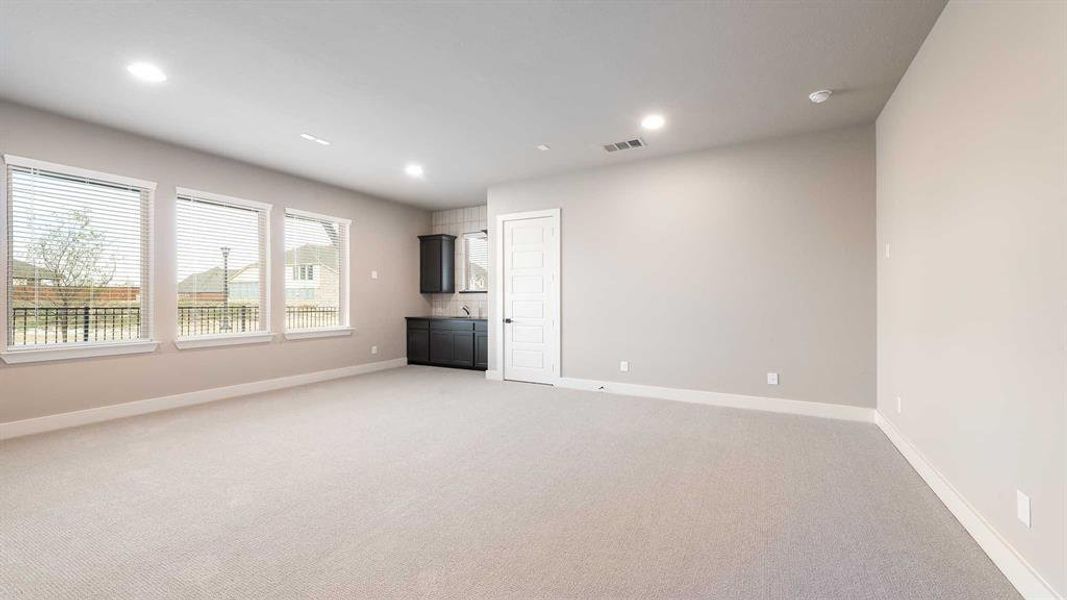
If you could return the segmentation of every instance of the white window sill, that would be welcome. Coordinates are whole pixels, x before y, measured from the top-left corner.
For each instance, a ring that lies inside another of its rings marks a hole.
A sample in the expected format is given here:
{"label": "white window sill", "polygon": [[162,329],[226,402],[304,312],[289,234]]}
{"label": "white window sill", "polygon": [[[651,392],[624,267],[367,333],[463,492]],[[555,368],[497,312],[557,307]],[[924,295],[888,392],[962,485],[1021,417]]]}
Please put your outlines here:
{"label": "white window sill", "polygon": [[351,335],[353,331],[351,327],[344,327],[340,328],[328,328],[291,331],[285,333],[286,340],[295,340],[317,338],[346,336]]}
{"label": "white window sill", "polygon": [[132,342],[59,344],[53,346],[46,346],[42,345],[14,348],[10,348],[0,353],[0,359],[9,364],[64,360],[106,356],[111,356],[154,352],[158,346],[158,342],[148,340]]}
{"label": "white window sill", "polygon": [[274,334],[267,332],[255,332],[255,333],[194,336],[174,339],[174,345],[179,349],[190,349],[210,347],[214,347],[272,342]]}

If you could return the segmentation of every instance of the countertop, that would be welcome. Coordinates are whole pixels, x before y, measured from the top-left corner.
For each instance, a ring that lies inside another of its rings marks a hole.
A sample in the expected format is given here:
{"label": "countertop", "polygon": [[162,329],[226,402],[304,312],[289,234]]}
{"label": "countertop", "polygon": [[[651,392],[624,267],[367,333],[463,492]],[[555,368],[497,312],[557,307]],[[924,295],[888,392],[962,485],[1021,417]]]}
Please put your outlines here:
{"label": "countertop", "polygon": [[409,319],[432,320],[456,320],[479,321],[487,321],[486,317],[460,316],[432,315],[426,316],[409,316],[404,318]]}

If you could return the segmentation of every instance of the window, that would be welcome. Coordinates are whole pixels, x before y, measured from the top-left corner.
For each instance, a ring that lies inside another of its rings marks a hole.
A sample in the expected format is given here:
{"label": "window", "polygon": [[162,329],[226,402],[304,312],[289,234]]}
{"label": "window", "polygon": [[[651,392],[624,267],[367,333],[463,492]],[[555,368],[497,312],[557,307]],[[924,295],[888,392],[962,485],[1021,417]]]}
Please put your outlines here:
{"label": "window", "polygon": [[286,276],[285,287],[286,309],[286,332],[347,329],[347,308],[348,220],[287,209],[285,219],[285,246]]}
{"label": "window", "polygon": [[[6,341],[5,361],[37,360],[151,350],[156,344],[138,349],[114,350],[124,342],[133,346],[151,339],[150,292],[150,230],[153,183],[5,155],[7,192]],[[57,354],[51,350],[105,345],[114,347],[109,351]],[[49,358],[34,354],[34,350],[48,350]]]}
{"label": "window", "polygon": [[314,265],[297,265],[292,267],[292,279],[299,281],[314,281]]}
{"label": "window", "polygon": [[464,268],[464,291],[488,291],[488,238],[486,232],[474,232],[463,234]]}
{"label": "window", "polygon": [[178,188],[176,209],[177,281],[178,306],[177,326],[179,338],[206,336],[230,336],[263,333],[269,330],[269,290],[266,283],[269,270],[267,238],[270,205],[198,191]]}

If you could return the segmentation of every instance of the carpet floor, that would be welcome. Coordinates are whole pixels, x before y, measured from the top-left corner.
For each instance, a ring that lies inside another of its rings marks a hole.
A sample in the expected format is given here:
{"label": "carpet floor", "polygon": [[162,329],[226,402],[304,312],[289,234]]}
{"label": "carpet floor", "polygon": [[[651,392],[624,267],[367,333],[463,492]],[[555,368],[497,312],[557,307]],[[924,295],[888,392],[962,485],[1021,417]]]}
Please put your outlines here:
{"label": "carpet floor", "polygon": [[966,599],[1019,597],[1007,581],[874,425],[488,381],[480,373],[422,367],[405,368],[7,441],[0,452],[0,598],[118,599],[191,598],[729,598]]}

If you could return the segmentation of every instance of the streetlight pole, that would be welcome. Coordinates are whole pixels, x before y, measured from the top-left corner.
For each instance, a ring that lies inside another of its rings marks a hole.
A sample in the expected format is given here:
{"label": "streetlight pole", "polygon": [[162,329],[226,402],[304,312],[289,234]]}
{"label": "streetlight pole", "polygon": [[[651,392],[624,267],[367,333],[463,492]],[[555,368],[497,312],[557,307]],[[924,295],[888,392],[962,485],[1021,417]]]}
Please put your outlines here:
{"label": "streetlight pole", "polygon": [[223,313],[220,325],[220,331],[224,332],[228,332],[231,328],[229,310],[229,297],[228,274],[228,256],[230,252],[230,247],[220,247],[223,259],[223,280],[222,284],[223,292]]}

